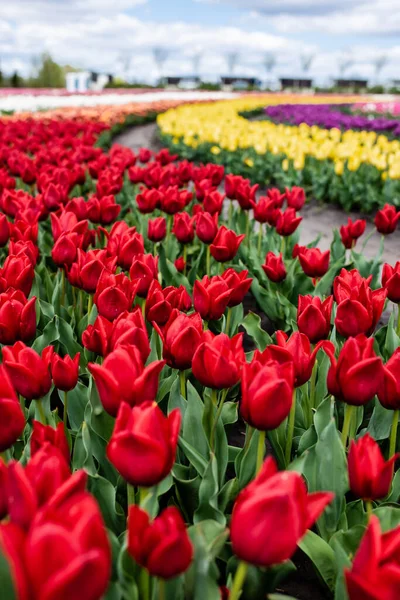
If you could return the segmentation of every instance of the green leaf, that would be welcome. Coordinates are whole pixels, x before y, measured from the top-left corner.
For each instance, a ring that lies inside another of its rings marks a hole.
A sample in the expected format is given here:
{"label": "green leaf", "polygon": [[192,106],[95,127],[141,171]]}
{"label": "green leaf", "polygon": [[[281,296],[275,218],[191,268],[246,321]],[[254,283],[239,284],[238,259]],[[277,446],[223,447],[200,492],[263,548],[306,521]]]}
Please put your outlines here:
{"label": "green leaf", "polygon": [[241,324],[244,328],[246,332],[254,341],[258,349],[262,351],[266,348],[266,346],[272,343],[272,340],[268,333],[261,328],[261,320],[260,316],[250,311],[243,320]]}
{"label": "green leaf", "polygon": [[337,570],[335,556],[334,552],[328,543],[324,541],[321,537],[312,531],[308,530],[306,534],[298,544],[301,549],[311,560],[329,589],[333,591],[337,574]]}
{"label": "green leaf", "polygon": [[367,430],[374,439],[378,441],[388,439],[390,434],[393,415],[393,411],[388,410],[383,407],[377,399],[375,399],[375,403],[372,415],[370,421],[368,425]]}
{"label": "green leaf", "polygon": [[204,405],[196,390],[190,382],[187,382],[187,406],[183,420],[183,426],[182,437],[207,460],[209,453],[209,444],[203,428],[201,426],[203,417]]}
{"label": "green leaf", "polygon": [[219,491],[218,478],[218,465],[215,456],[212,454],[203,477],[199,490],[199,504],[194,516],[194,524],[204,520],[211,519],[225,525],[226,519],[224,515],[218,508],[218,495]]}
{"label": "green leaf", "polygon": [[6,557],[1,548],[0,549],[0,572],[1,592],[1,596],[2,600],[17,600],[16,590],[14,584],[13,577],[11,571],[10,565]]}
{"label": "green leaf", "polygon": [[207,462],[205,458],[188,442],[181,436],[178,441],[179,446],[183,451],[186,457],[196,470],[202,477],[207,467]]}

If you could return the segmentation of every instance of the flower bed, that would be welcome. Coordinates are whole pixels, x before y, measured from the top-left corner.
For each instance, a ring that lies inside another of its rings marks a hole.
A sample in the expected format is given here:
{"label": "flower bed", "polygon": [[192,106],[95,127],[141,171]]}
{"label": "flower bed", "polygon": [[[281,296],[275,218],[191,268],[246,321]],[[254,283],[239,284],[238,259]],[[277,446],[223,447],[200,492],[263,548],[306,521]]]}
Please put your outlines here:
{"label": "flower bed", "polygon": [[[305,197],[303,188],[269,189],[259,198],[249,180],[225,173],[223,165],[181,162],[166,149],[155,154],[143,147],[137,154],[116,144],[106,151],[98,143],[108,126],[92,118],[8,120],[0,123],[0,250],[0,342],[2,346],[0,418],[0,575],[4,600],[105,599],[109,600],[262,599],[275,591],[292,593],[296,598],[393,598],[397,595],[400,533],[399,476],[396,466],[400,401],[400,317],[395,324],[400,298],[400,262],[380,269],[379,256],[369,263],[359,249],[366,222],[351,220],[333,235],[330,252],[300,245],[299,234]],[[301,597],[295,567],[303,568],[296,549],[313,564],[318,577]],[[394,234],[400,215],[391,205],[376,214],[375,223],[382,236]],[[259,314],[244,311],[250,292],[271,327],[262,329]],[[378,326],[385,305],[395,308],[387,324]]]}
{"label": "flower bed", "polygon": [[[158,122],[164,143],[174,152],[190,160],[212,161],[226,166],[228,171],[248,177],[255,183],[277,185],[281,187],[296,185],[304,186],[308,193],[319,200],[336,203],[348,210],[355,207],[369,213],[388,202],[400,205],[400,142],[371,131],[340,131],[336,128],[326,129],[302,124],[296,127],[264,121],[249,121],[239,113],[265,106],[270,99],[271,104],[280,102],[281,98],[277,96],[271,99],[260,97],[218,102],[211,105],[180,107],[160,115]],[[326,104],[326,97],[313,97],[312,102]],[[331,104],[343,102],[343,96],[329,100]],[[303,97],[303,102],[310,103],[310,98]]]}

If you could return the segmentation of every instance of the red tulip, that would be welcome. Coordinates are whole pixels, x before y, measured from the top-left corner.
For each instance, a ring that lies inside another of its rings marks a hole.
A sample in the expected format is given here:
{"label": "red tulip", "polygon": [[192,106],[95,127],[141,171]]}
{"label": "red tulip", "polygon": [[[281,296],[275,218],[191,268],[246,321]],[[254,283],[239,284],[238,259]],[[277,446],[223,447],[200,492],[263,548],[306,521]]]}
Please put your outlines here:
{"label": "red tulip", "polygon": [[383,264],[382,279],[382,286],[387,290],[387,296],[391,301],[395,303],[400,304],[400,261],[397,261],[394,267],[392,267],[387,263]]}
{"label": "red tulip", "polygon": [[30,293],[35,275],[34,266],[35,266],[28,254],[21,250],[17,255],[9,255],[5,260],[2,268],[0,268],[0,291],[3,292],[7,291],[9,287],[22,291],[27,298]]}
{"label": "red tulip", "polygon": [[212,277],[205,276],[200,280],[196,280],[194,284],[193,293],[193,301],[195,310],[199,313],[204,320],[219,320],[227,307],[230,298],[231,292],[227,283],[222,277],[217,275]]}
{"label": "red tulip", "polygon": [[9,288],[7,292],[0,294],[0,344],[12,344],[18,340],[27,341],[33,338],[36,332],[36,297],[33,297],[28,301],[22,291]]}
{"label": "red tulip", "polygon": [[242,181],[242,177],[238,175],[228,174],[225,178],[225,192],[228,198],[232,200],[236,199],[236,190],[238,186]]}
{"label": "red tulip", "polygon": [[345,248],[350,249],[354,247],[358,238],[364,233],[366,226],[366,221],[362,219],[352,221],[350,217],[348,219],[348,225],[340,227],[340,234],[343,245],[344,244]]}
{"label": "red tulip", "polygon": [[150,346],[146,326],[141,309],[138,305],[132,312],[125,312],[120,314],[112,324],[112,328],[108,340],[108,353],[120,346],[134,345],[139,351],[144,365],[150,354]]}
{"label": "red tulip", "polygon": [[[8,469],[3,459],[0,459],[0,522],[8,515],[8,495],[7,491],[8,485]],[[0,550],[1,548],[1,537],[0,539]]]}
{"label": "red tulip", "polygon": [[166,226],[166,221],[165,217],[157,217],[152,220],[148,220],[148,239],[153,242],[160,242],[165,238],[167,229]]}
{"label": "red tulip", "polygon": [[224,389],[232,387],[239,381],[240,377],[241,367],[245,361],[245,357],[243,347],[243,333],[238,334],[231,339],[225,334],[221,334],[214,336],[210,331],[206,331],[203,337],[203,341],[198,347],[193,357],[192,366],[192,371],[195,378],[203,385],[215,389]]}
{"label": "red tulip", "polygon": [[201,317],[198,312],[188,315],[179,312],[176,308],[171,313],[169,320],[162,329],[156,324],[153,325],[161,337],[163,344],[163,356],[169,366],[177,369],[184,370],[191,367],[193,356],[202,339],[203,331],[203,326]]}
{"label": "red tulip", "polygon": [[215,187],[211,181],[207,179],[202,179],[204,180],[195,181],[195,185],[196,197],[198,201],[202,202],[208,193],[216,191]]}
{"label": "red tulip", "polygon": [[40,422],[33,420],[33,431],[30,440],[31,458],[47,443],[55,447],[60,451],[64,458],[66,463],[70,464],[70,451],[64,428],[64,424],[60,422],[55,429],[48,425],[44,425]]}
{"label": "red tulip", "polygon": [[169,474],[175,461],[175,457],[181,421],[181,414],[179,409],[174,409],[167,418],[155,402],[145,402],[131,408],[127,403],[123,402],[119,409],[112,436],[107,447],[107,456],[110,461],[129,484],[139,486],[150,487],[159,483]]}
{"label": "red tulip", "polygon": [[289,414],[292,405],[293,397],[294,374],[293,363],[288,355],[286,362],[278,362],[274,360],[264,360],[263,356],[258,353],[254,357],[251,363],[243,365],[241,386],[242,396],[240,404],[240,415],[251,426],[263,431],[276,429],[285,419]]}
{"label": "red tulip", "polygon": [[160,326],[165,324],[168,320],[171,314],[175,302],[176,288],[170,287],[162,288],[158,281],[154,280],[151,284],[149,290],[146,300],[145,310],[146,314],[146,319],[151,322],[155,322]]}
{"label": "red tulip", "polygon": [[193,546],[188,534],[182,517],[178,509],[174,506],[167,507],[152,523],[148,514],[138,506],[132,504],[129,508],[128,523],[128,552],[140,566],[147,569],[152,576],[167,579],[178,576],[188,569],[193,558]]}
{"label": "red tulip", "polygon": [[253,280],[247,277],[249,271],[245,270],[239,272],[235,271],[232,267],[223,272],[221,276],[226,282],[231,291],[231,295],[228,302],[228,307],[233,307],[238,305],[242,303],[245,296],[249,290]]}
{"label": "red tulip", "polygon": [[270,280],[275,283],[279,283],[283,281],[286,277],[286,270],[284,262],[282,256],[282,252],[277,256],[272,252],[268,252],[265,258],[265,262],[262,267],[265,273]]}
{"label": "red tulip", "polygon": [[117,265],[126,270],[130,268],[135,257],[139,256],[144,254],[144,243],[142,235],[137,232],[135,227],[130,227],[124,222],[116,222],[113,226],[109,235],[107,245],[107,251],[110,256],[117,256]]}
{"label": "red tulip", "polygon": [[276,331],[276,337],[277,345],[268,345],[261,355],[257,350],[254,355],[259,361],[275,360],[281,363],[289,360],[293,361],[295,381],[295,387],[299,387],[305,383],[310,379],[318,351],[322,348],[324,349],[328,348],[332,349],[332,344],[329,342],[319,342],[312,352],[309,337],[299,332],[293,332],[289,339],[283,331]]}
{"label": "red tulip", "polygon": [[100,276],[104,269],[111,273],[115,273],[117,258],[107,256],[107,250],[93,250],[86,252],[78,248],[77,255],[77,261],[72,264],[67,274],[69,280],[71,284],[91,294],[95,292]]}
{"label": "red tulip", "polygon": [[298,330],[307,336],[311,343],[315,343],[327,338],[329,336],[331,325],[331,317],[333,302],[333,296],[329,296],[323,301],[317,296],[314,297],[310,295],[303,296],[299,295],[298,299],[297,320]]}
{"label": "red tulip", "polygon": [[378,322],[383,310],[387,292],[384,288],[372,291],[369,285],[370,278],[364,280],[356,270],[348,272],[343,268],[340,275],[335,278],[334,283],[334,295],[338,305],[336,314],[335,323],[338,333],[345,337],[355,336],[360,333],[364,333],[370,335],[374,330]]}
{"label": "red tulip", "polygon": [[100,315],[96,319],[93,325],[89,324],[86,330],[82,334],[82,343],[85,348],[101,356],[106,356],[108,349],[108,344],[112,329],[112,323]]}
{"label": "red tulip", "polygon": [[329,268],[330,252],[329,250],[322,252],[317,248],[303,248],[299,254],[298,257],[300,264],[305,274],[310,277],[319,278],[325,275]]}
{"label": "red tulip", "polygon": [[14,587],[18,600],[30,600],[31,596],[27,579],[24,569],[24,563],[23,558],[24,554],[25,534],[23,530],[12,522],[0,523],[0,551],[5,557],[9,565]]}
{"label": "red tulip", "polygon": [[4,365],[0,365],[0,452],[3,452],[12,446],[22,434],[25,427],[25,417],[14,389],[14,387],[9,377],[6,369]]}
{"label": "red tulip", "polygon": [[382,209],[377,211],[374,221],[377,231],[383,235],[387,235],[392,233],[395,231],[397,224],[400,219],[400,211],[397,211],[396,207],[392,205],[386,204]]}
{"label": "red tulip", "polygon": [[135,258],[134,259],[129,272],[130,278],[133,282],[137,284],[136,292],[138,296],[144,298],[147,296],[148,290],[152,281],[157,279],[158,275],[158,257],[155,257],[151,254],[144,254]]}
{"label": "red tulip", "polygon": [[125,402],[132,406],[145,402],[154,400],[157,394],[159,375],[166,361],[154,361],[145,367],[140,352],[135,346],[123,346],[118,347],[109,354],[101,365],[89,363],[88,367],[94,378],[99,394],[100,399],[106,411],[113,416],[117,415],[121,403]]}
{"label": "red tulip", "polygon": [[268,457],[259,474],[239,495],[234,505],[230,529],[233,552],[242,560],[254,565],[268,567],[289,560],[296,550],[298,542],[302,539],[306,532],[315,522],[332,499],[334,494],[327,492],[319,492],[308,494],[304,481],[300,475],[293,471],[278,472],[274,458]]}
{"label": "red tulip", "polygon": [[225,195],[221,194],[217,190],[213,191],[210,191],[204,195],[203,206],[204,210],[212,215],[220,214],[222,210],[225,197]]}
{"label": "red tulip", "polygon": [[50,600],[65,600],[73,598],[85,598],[85,600],[98,600],[105,594],[111,573],[111,550],[103,520],[98,505],[90,494],[83,490],[87,476],[82,472],[77,472],[56,492],[51,501],[37,513],[27,536],[23,555],[30,558],[22,563],[29,582],[29,589],[34,592],[36,598],[46,598]]}
{"label": "red tulip", "polygon": [[31,348],[27,347],[23,342],[19,341],[10,347],[3,347],[3,362],[11,381],[17,393],[29,400],[34,399],[39,399],[46,395],[50,389],[51,385],[51,379],[49,371],[48,353],[45,348],[42,358]]}
{"label": "red tulip", "polygon": [[345,576],[349,600],[397,600],[400,583],[400,561],[399,557],[400,539],[400,526],[381,534],[380,520],[374,514],[370,519],[368,526],[355,556],[351,569],[345,569]]}
{"label": "red tulip", "polygon": [[[121,206],[115,202],[115,198],[112,194],[113,191],[118,192],[120,187],[117,183],[115,188],[105,188],[100,190],[103,186],[103,182],[99,180],[97,184],[97,193],[102,196],[99,198],[93,197],[89,199],[87,203],[88,215],[88,219],[93,223],[99,223],[103,225],[111,224],[118,216],[121,210]],[[108,181],[106,185],[108,186]]]}
{"label": "red tulip", "polygon": [[296,211],[299,211],[304,206],[306,198],[305,197],[305,193],[303,188],[295,186],[294,185],[291,189],[285,188],[285,195],[288,207],[292,208]]}
{"label": "red tulip", "polygon": [[10,232],[9,223],[5,214],[0,214],[0,247],[4,247],[7,243],[9,239],[10,235]]}
{"label": "red tulip", "polygon": [[154,189],[142,189],[140,193],[136,196],[136,200],[138,207],[139,211],[143,214],[148,214],[152,213],[155,209],[159,207],[161,200],[161,194],[158,190]]}
{"label": "red tulip", "polygon": [[138,282],[131,281],[122,273],[115,275],[110,274],[103,270],[98,282],[94,299],[99,315],[103,316],[111,322],[122,313],[129,310],[132,306],[138,285]]}
{"label": "red tulip", "polygon": [[185,190],[181,190],[176,186],[170,186],[162,191],[161,204],[161,210],[168,214],[174,214],[180,212],[184,209],[186,205],[191,199],[191,194]]}
{"label": "red tulip", "polygon": [[261,223],[268,223],[269,225],[276,226],[280,213],[279,206],[277,206],[276,202],[268,196],[264,197],[260,197],[257,203],[254,203],[252,207],[255,220]]}
{"label": "red tulip", "polygon": [[236,187],[236,198],[240,206],[244,210],[250,210],[255,200],[255,195],[258,189],[259,183],[251,186],[249,180],[245,179],[241,180]]}
{"label": "red tulip", "polygon": [[180,257],[179,257],[174,261],[174,265],[177,271],[181,273],[184,272],[186,266],[186,262],[183,256]]}
{"label": "red tulip", "polygon": [[400,348],[397,348],[387,362],[387,363],[383,365],[383,378],[380,386],[378,390],[378,398],[383,407],[389,410],[400,410]]}
{"label": "red tulip", "polygon": [[277,188],[270,188],[268,189],[267,190],[267,197],[272,201],[273,201],[276,208],[282,208],[284,201],[286,197],[286,193],[281,193],[279,189]]}
{"label": "red tulip", "polygon": [[196,235],[203,243],[207,244],[211,244],[214,240],[218,230],[218,214],[211,215],[210,213],[205,212],[199,214],[196,219]]}
{"label": "red tulip", "polygon": [[296,212],[294,208],[287,208],[284,212],[280,212],[280,214],[277,221],[276,228],[277,233],[282,236],[288,236],[292,235],[302,221],[302,217],[296,216]]}
{"label": "red tulip", "polygon": [[139,159],[140,162],[145,163],[149,162],[152,156],[152,151],[146,148],[140,148],[139,151],[138,155]]}
{"label": "red tulip", "polygon": [[228,229],[222,225],[219,229],[213,242],[210,246],[210,251],[213,258],[219,262],[226,262],[232,260],[235,256],[241,243],[245,237],[245,234],[236,235],[234,231]]}
{"label": "red tulip", "polygon": [[190,217],[188,213],[183,212],[181,213],[176,213],[174,216],[173,228],[172,231],[179,242],[183,244],[187,244],[193,241],[194,237],[194,219]]}
{"label": "red tulip", "polygon": [[357,406],[364,405],[374,397],[381,387],[383,376],[383,367],[381,358],[376,355],[373,347],[374,339],[361,334],[354,338],[349,338],[344,344],[336,361],[331,347],[327,345],[325,349],[330,358],[331,364],[327,380],[329,393],[340,399],[348,404]]}
{"label": "red tulip", "polygon": [[82,246],[83,237],[76,233],[62,233],[55,243],[53,247],[51,255],[54,262],[58,267],[71,266],[77,257],[77,249]]}
{"label": "red tulip", "polygon": [[73,359],[67,354],[63,359],[55,352],[52,354],[50,366],[51,374],[54,384],[59,390],[66,391],[72,390],[77,384],[79,373],[79,367],[80,353],[78,352]]}
{"label": "red tulip", "polygon": [[386,497],[390,491],[393,475],[394,463],[399,454],[395,455],[386,462],[377,443],[368,433],[356,441],[352,440],[350,446],[348,457],[348,466],[350,489],[355,496],[365,501],[371,501],[380,499]]}

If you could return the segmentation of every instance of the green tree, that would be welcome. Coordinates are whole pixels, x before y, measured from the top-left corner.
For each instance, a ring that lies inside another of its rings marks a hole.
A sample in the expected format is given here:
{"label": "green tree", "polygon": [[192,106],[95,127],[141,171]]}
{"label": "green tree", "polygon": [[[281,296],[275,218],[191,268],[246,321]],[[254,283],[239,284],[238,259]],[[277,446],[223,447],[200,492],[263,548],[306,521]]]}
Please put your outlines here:
{"label": "green tree", "polygon": [[16,88],[20,87],[22,83],[22,79],[19,75],[17,71],[15,71],[11,77],[10,79],[10,83],[12,87]]}
{"label": "green tree", "polygon": [[43,53],[39,62],[37,76],[33,78],[32,82],[35,86],[44,88],[59,87],[65,87],[65,74],[63,68],[52,59],[49,53]]}

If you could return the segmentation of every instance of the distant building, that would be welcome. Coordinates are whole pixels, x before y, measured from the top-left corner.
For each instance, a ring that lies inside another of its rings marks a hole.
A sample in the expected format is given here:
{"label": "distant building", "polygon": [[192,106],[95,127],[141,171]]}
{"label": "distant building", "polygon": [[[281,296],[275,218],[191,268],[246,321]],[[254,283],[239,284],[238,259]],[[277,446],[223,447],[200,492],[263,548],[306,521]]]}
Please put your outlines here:
{"label": "distant building", "polygon": [[161,83],[169,89],[197,89],[201,81],[200,77],[196,76],[168,76],[161,79]]}
{"label": "distant building", "polygon": [[66,87],[67,91],[72,92],[83,93],[89,91],[100,91],[109,83],[113,82],[113,76],[108,74],[100,74],[95,72],[83,71],[76,72],[71,72],[66,74]]}
{"label": "distant building", "polygon": [[289,89],[311,89],[313,86],[313,80],[304,78],[280,78],[280,86],[282,90]]}
{"label": "distant building", "polygon": [[347,79],[335,79],[335,87],[351,92],[355,91],[359,91],[368,88],[368,80],[359,79],[353,78]]}
{"label": "distant building", "polygon": [[227,76],[222,76],[221,81],[222,89],[226,91],[237,90],[245,90],[249,88],[259,88],[261,85],[261,81],[254,77]]}

